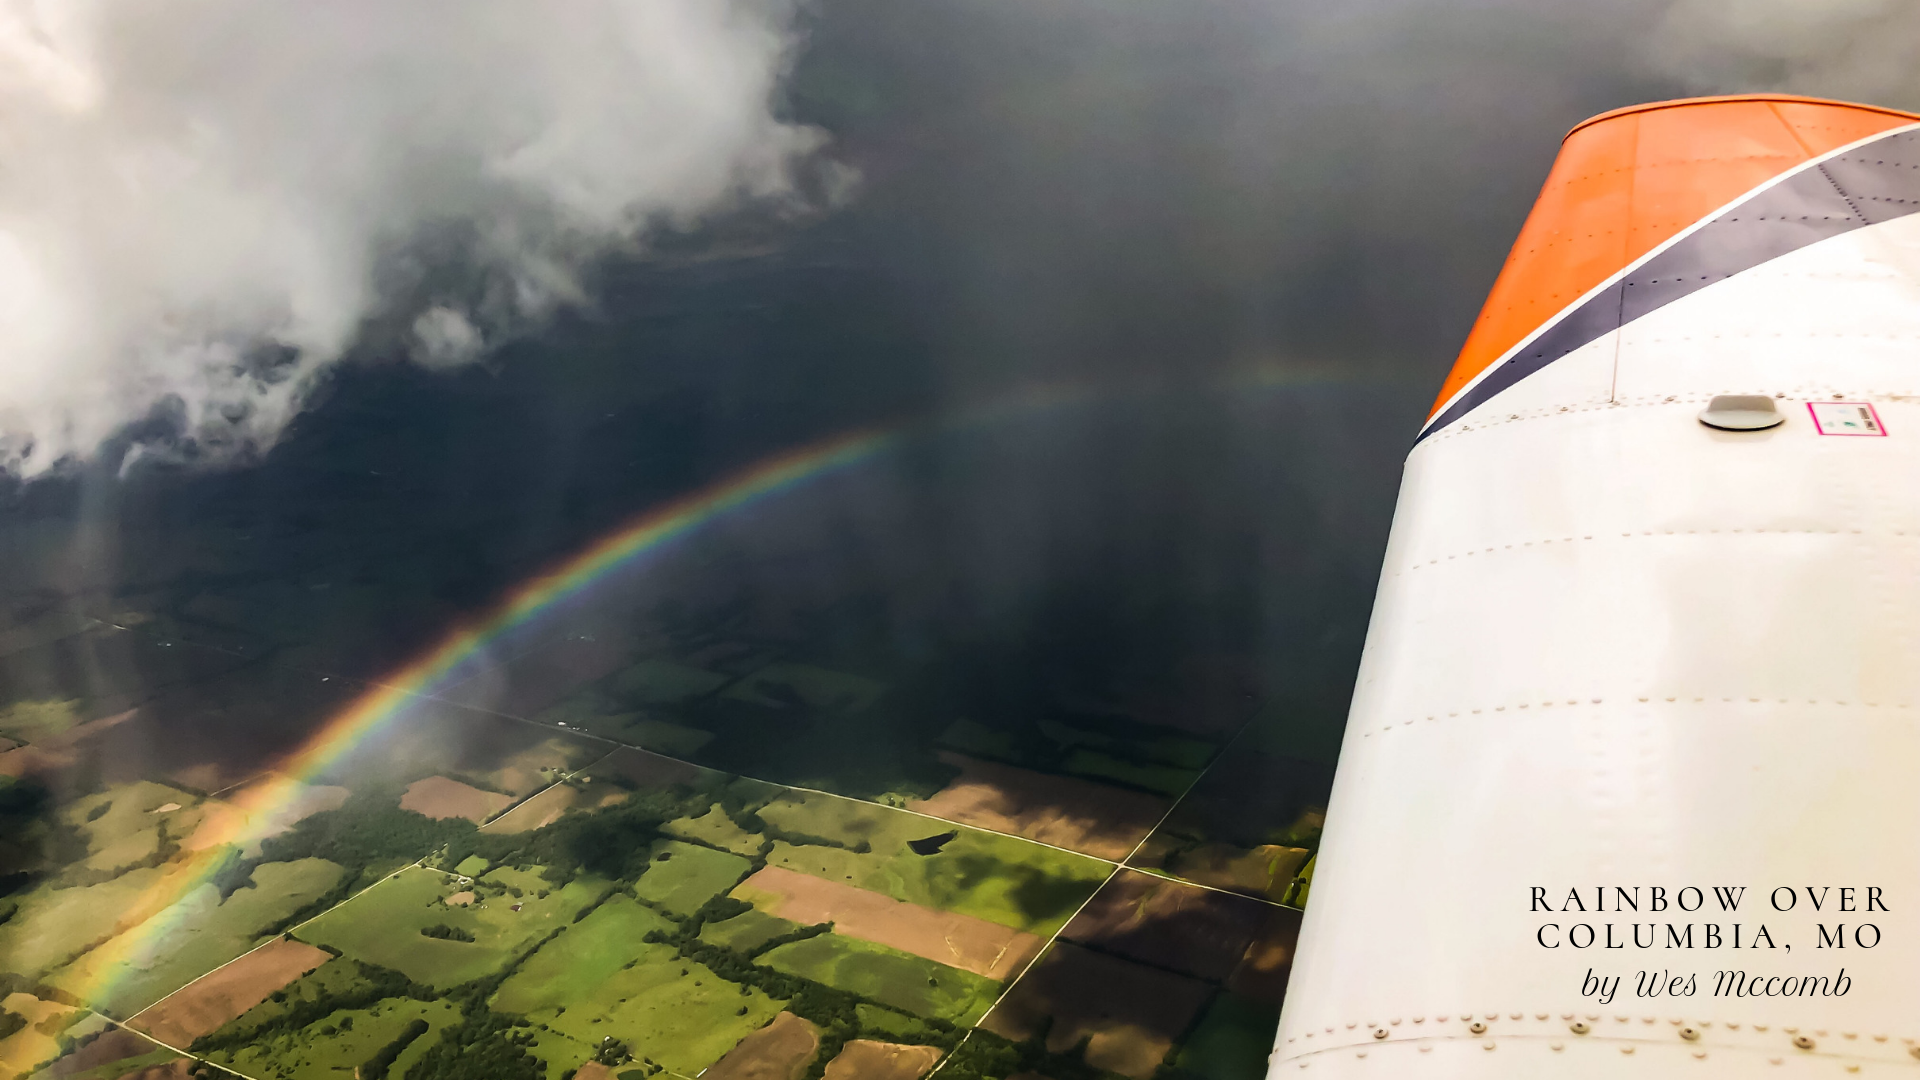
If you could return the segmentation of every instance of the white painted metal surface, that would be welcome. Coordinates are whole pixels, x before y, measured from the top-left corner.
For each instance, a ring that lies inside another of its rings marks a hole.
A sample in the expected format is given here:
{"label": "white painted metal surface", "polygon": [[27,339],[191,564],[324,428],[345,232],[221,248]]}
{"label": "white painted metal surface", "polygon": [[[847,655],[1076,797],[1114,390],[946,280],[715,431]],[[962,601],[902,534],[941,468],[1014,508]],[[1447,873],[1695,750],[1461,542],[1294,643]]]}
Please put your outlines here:
{"label": "white painted metal surface", "polygon": [[[1604,336],[1512,387],[1420,445],[1410,455],[1272,1068],[1273,1076],[1539,1078],[1920,1076],[1920,604],[1920,215],[1836,236],[1718,282]],[[1771,431],[1712,431],[1696,419],[1714,394],[1768,394],[1786,418]],[[1834,979],[1845,969],[1845,996],[1715,996],[1716,972]],[[1823,435],[1815,413],[1835,402],[1868,404],[1884,430],[1877,438]],[[1591,909],[1595,887],[1639,889],[1640,911],[1533,911],[1536,888],[1558,907],[1575,887]],[[1636,971],[1695,975],[1693,996],[1636,997]],[[1656,927],[1693,925],[1694,948],[1633,947],[1630,924]],[[1588,971],[1622,981],[1608,1003],[1582,992]],[[1737,911],[1722,911],[1713,888],[1744,888]],[[1820,947],[1820,930],[1844,924],[1846,948]],[[1701,910],[1677,910],[1684,887],[1703,890]],[[1567,938],[1583,923],[1601,937],[1583,950]],[[1772,890],[1792,889],[1794,910],[1774,910]],[[1874,948],[1851,936],[1866,922],[1878,928]],[[1762,924],[1777,948],[1746,949]],[[1719,926],[1722,947],[1705,948],[1707,923]],[[1830,889],[1815,913],[1806,889]],[[1863,911],[1870,887],[1887,910]],[[1606,923],[1625,948],[1605,948]]]}

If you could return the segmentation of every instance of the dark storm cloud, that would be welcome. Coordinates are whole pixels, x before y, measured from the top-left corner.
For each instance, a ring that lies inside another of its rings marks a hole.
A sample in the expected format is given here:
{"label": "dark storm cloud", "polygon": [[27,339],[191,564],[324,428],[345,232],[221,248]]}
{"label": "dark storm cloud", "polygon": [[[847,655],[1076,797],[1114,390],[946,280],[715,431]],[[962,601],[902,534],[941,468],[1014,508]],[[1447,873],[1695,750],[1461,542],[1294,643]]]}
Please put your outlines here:
{"label": "dark storm cloud", "polygon": [[907,251],[899,273],[918,281],[939,315],[943,373],[961,388],[1018,377],[1147,375],[1179,378],[1200,369],[1262,362],[1335,361],[1357,378],[1403,378],[1437,388],[1569,126],[1612,107],[1686,94],[1783,89],[1901,102],[1915,90],[1905,53],[1920,36],[1913,5],[1884,0],[1609,0],[1359,0],[1336,4],[1270,0],[1116,3],[1099,0],[936,0],[903,8],[877,0],[828,0],[796,88],[802,103],[815,103],[871,178],[872,211]]}
{"label": "dark storm cloud", "polygon": [[843,149],[869,176],[870,211],[901,241],[901,273],[918,283],[942,317],[943,371],[961,388],[1016,377],[1173,376],[1251,363],[1337,361],[1357,378],[1404,377],[1438,384],[1568,126],[1593,112],[1677,90],[1637,62],[1648,13],[1628,20],[1616,6],[1524,3],[1353,3],[1336,5],[1216,0],[1179,4],[940,2],[914,6],[911,16],[877,1],[846,0],[826,5],[795,89],[843,138]]}

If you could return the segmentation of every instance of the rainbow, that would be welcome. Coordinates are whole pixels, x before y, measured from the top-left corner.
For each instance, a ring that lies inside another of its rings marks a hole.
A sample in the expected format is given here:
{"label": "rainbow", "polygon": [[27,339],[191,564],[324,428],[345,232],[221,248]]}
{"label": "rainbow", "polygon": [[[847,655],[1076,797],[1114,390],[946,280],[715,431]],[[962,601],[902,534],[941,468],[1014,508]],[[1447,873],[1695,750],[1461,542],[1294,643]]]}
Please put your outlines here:
{"label": "rainbow", "polygon": [[[409,706],[449,689],[464,664],[557,605],[721,517],[875,457],[903,440],[909,432],[938,433],[1095,402],[1150,397],[1152,389],[1098,391],[1074,385],[1044,385],[919,426],[868,429],[814,443],[764,460],[701,489],[645,511],[578,552],[513,589],[484,614],[457,627],[421,656],[369,688],[272,768],[265,778],[224,796],[187,843],[187,856],[168,863],[117,923],[119,932],[52,978],[59,987],[107,1012],[136,972],[205,909],[194,897],[226,863],[234,846],[245,846],[273,831],[299,803],[310,782],[406,714]],[[1295,389],[1347,382],[1326,365],[1294,364],[1246,368],[1206,386],[1229,391]]]}
{"label": "rainbow", "polygon": [[481,616],[457,628],[424,654],[368,689],[277,764],[263,781],[241,788],[209,816],[188,842],[188,856],[165,865],[163,875],[140,895],[117,924],[125,929],[81,958],[55,981],[63,988],[104,1011],[139,963],[203,911],[191,898],[230,858],[230,846],[252,843],[302,797],[308,783],[407,713],[408,707],[441,691],[463,664],[560,603],[722,516],[847,468],[881,453],[899,437],[895,430],[870,430],[829,439],[767,459],[702,489],[647,510],[551,568],[520,584]]}

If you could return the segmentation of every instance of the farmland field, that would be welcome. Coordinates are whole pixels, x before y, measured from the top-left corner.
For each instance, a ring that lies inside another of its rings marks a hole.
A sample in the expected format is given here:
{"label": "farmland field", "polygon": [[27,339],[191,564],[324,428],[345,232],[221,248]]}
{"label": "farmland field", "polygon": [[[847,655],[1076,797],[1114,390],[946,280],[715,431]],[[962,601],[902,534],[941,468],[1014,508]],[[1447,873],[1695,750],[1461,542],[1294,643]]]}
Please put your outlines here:
{"label": "farmland field", "polygon": [[458,817],[478,822],[483,821],[514,801],[511,796],[485,790],[442,776],[433,776],[416,781],[408,786],[400,801],[400,807],[434,819]]}
{"label": "farmland field", "polygon": [[277,991],[333,959],[329,953],[304,943],[280,938],[209,974],[135,1018],[131,1025],[170,1045],[184,1046],[246,1013]]}
{"label": "farmland field", "polygon": [[791,922],[806,925],[832,922],[836,933],[893,948],[995,980],[1003,980],[1025,967],[1042,946],[1042,938],[963,914],[939,911],[898,901],[884,895],[769,865],[749,878],[743,888],[767,899],[755,898],[756,906]]}
{"label": "farmland field", "polygon": [[750,1034],[710,1068],[701,1080],[798,1080],[818,1049],[818,1028],[790,1012],[782,1012],[768,1025]]}
{"label": "farmland field", "polygon": [[1100,1069],[1141,1080],[1151,1077],[1174,1044],[1215,991],[1207,983],[1062,942],[1057,944],[1014,986],[982,1027],[1017,1042],[1045,1033],[1047,1049],[1064,1052],[1083,1039],[1089,1040],[1084,1060]]}
{"label": "farmland field", "polygon": [[[597,879],[579,878],[541,899],[533,891],[518,899],[500,895],[455,908],[442,902],[460,888],[439,872],[423,868],[407,869],[301,928],[297,936],[316,944],[339,948],[344,954],[397,970],[422,983],[445,989],[494,972],[513,955],[568,921],[611,886]],[[443,924],[470,933],[476,941],[443,940],[422,935],[421,930]],[[493,871],[481,883],[512,880],[510,871]]]}
{"label": "farmland field", "polygon": [[757,855],[763,839],[757,834],[744,831],[728,817],[720,807],[716,806],[702,815],[678,819],[667,824],[665,831],[683,838],[698,841],[744,855]]}
{"label": "farmland field", "polygon": [[666,917],[624,896],[614,896],[535,953],[501,986],[492,1004],[505,1012],[527,1014],[543,1009],[572,1006],[590,998],[592,989],[612,977],[636,957],[656,948],[641,941],[649,931],[669,931],[674,927]]}
{"label": "farmland field", "polygon": [[[724,921],[705,923],[700,935],[700,939],[744,953],[748,953],[772,938],[799,929],[799,924],[770,915],[756,907]],[[744,885],[734,894],[742,899],[750,899],[743,891],[750,887]]]}
{"label": "farmland field", "polygon": [[537,952],[503,984],[491,1004],[499,1010],[521,1014],[589,1047],[610,1035],[628,1043],[636,1057],[645,1056],[689,1077],[708,1066],[784,1008],[784,1003],[726,981],[695,961],[678,958],[672,945],[642,943],[644,932],[669,925],[663,917],[624,897],[614,897]]}
{"label": "farmland field", "polygon": [[1075,778],[1047,774],[943,751],[939,760],[961,768],[962,774],[932,798],[908,803],[908,809],[959,823],[1019,836],[1109,860],[1125,859],[1163,816],[1169,804],[1159,797]]}
{"label": "farmland field", "polygon": [[154,855],[162,847],[163,835],[176,843],[191,835],[203,815],[198,797],[181,790],[157,783],[144,781],[116,787],[78,801],[66,813],[67,820],[87,837],[89,855],[80,865],[88,870],[107,872],[138,863]]}
{"label": "farmland field", "polygon": [[18,701],[0,710],[0,734],[18,743],[31,744],[65,733],[82,722],[78,700],[49,699]]}
{"label": "farmland field", "polygon": [[618,729],[618,739],[652,751],[676,757],[689,757],[695,754],[714,738],[712,733],[656,719],[643,717],[629,722]]}
{"label": "farmland field", "polygon": [[1178,881],[1125,869],[1116,875],[1065,929],[1060,937],[1159,968],[1214,982],[1226,979],[1239,965],[1248,948],[1276,908],[1238,895],[1206,890]]}
{"label": "farmland field", "polygon": [[[58,1025],[81,1015],[69,1006],[38,999],[25,993],[15,992],[0,999],[0,1006],[8,1012],[21,1016],[28,1022],[26,1026],[0,1040],[0,1067],[16,1073],[23,1073],[55,1055],[57,1048]],[[50,1025],[51,1031],[41,1031],[41,1024]]]}
{"label": "farmland field", "polygon": [[1084,748],[1075,750],[1065,758],[1063,768],[1067,773],[1091,778],[1112,780],[1166,796],[1179,796],[1199,777],[1199,770],[1167,765],[1145,765],[1127,761],[1099,751]]}
{"label": "farmland field", "polygon": [[[109,1028],[100,1032],[83,1047],[61,1059],[57,1068],[35,1074],[45,1080],[144,1080],[169,1074],[163,1070],[169,1062],[185,1060],[177,1054],[134,1033],[118,1029]],[[84,1022],[70,1034],[80,1036],[90,1033]],[[0,1058],[0,1070],[7,1067],[5,1060]],[[170,1074],[184,1076],[184,1070]]]}
{"label": "farmland field", "polygon": [[[941,823],[899,810],[804,792],[791,792],[760,809],[760,816],[778,828],[872,849],[866,852],[846,848],[776,842],[767,859],[770,865],[847,883],[910,903],[970,915],[1044,937],[1057,929],[1109,874],[1107,863],[1010,837],[965,827],[943,831]],[[935,854],[921,857],[907,847],[908,841],[945,832],[957,833]]]}
{"label": "farmland field", "polygon": [[18,913],[0,927],[0,956],[5,956],[8,970],[35,977],[65,962],[68,958],[115,932],[115,924],[167,875],[163,868],[142,868],[95,885],[62,889],[46,883],[8,899],[18,902]]}
{"label": "farmland field", "polygon": [[727,892],[747,873],[751,864],[747,858],[679,841],[661,840],[654,844],[651,862],[635,887],[635,894],[642,899],[655,902],[678,914],[691,914],[710,898]]}
{"label": "farmland field", "polygon": [[580,801],[581,789],[562,782],[535,795],[487,823],[485,830],[491,833],[523,833],[541,828],[557,820]]}
{"label": "farmland field", "polygon": [[1265,1074],[1278,1017],[1277,1006],[1223,992],[1215,997],[1193,1032],[1188,1035],[1176,1061],[1182,1070],[1208,1080],[1257,1080]]}
{"label": "farmland field", "polygon": [[777,708],[799,705],[839,712],[857,712],[870,706],[886,689],[884,684],[863,677],[804,664],[776,663],[756,671],[724,691],[722,697]]}
{"label": "farmland field", "polygon": [[395,1061],[389,1076],[401,1077],[438,1037],[441,1030],[460,1021],[458,1009],[448,1001],[423,1002],[409,999],[387,999],[367,1009],[340,1010],[297,1031],[284,1033],[234,1051],[208,1054],[215,1060],[254,1077],[293,1080],[335,1080],[352,1074],[417,1019],[427,1021],[429,1030],[413,1040]]}
{"label": "farmland field", "polygon": [[705,781],[723,777],[720,773],[641,749],[622,747],[584,771],[580,778],[595,783],[611,783],[618,786],[646,788],[679,785],[693,786]]}
{"label": "farmland field", "polygon": [[923,1016],[937,1017],[958,1024],[971,1024],[985,1012],[1001,989],[997,982],[893,949],[833,933],[829,933],[778,947],[759,958],[760,964],[826,984]]}
{"label": "farmland field", "polygon": [[671,704],[711,692],[730,680],[726,675],[659,659],[647,659],[632,665],[609,677],[603,685],[608,693],[619,699],[643,705]]}
{"label": "farmland field", "polygon": [[859,1039],[850,1041],[825,1069],[824,1080],[917,1080],[928,1073],[943,1054],[938,1047],[919,1045],[905,1045]]}
{"label": "farmland field", "polygon": [[[258,943],[260,931],[286,917],[333,886],[342,870],[326,860],[310,859],[262,864],[253,869],[252,886],[239,888],[221,902],[218,889],[210,884],[197,887],[160,918],[169,919],[170,929],[164,941],[144,942],[109,979],[112,989],[99,1003],[121,1016],[137,1012],[208,971],[246,952]],[[50,984],[73,989],[85,984],[98,984],[100,973],[93,953],[48,976]]]}
{"label": "farmland field", "polygon": [[286,985],[255,1006],[242,1013],[226,1030],[251,1030],[274,1024],[290,1012],[306,1004],[349,991],[365,982],[358,964],[350,959],[324,965]]}

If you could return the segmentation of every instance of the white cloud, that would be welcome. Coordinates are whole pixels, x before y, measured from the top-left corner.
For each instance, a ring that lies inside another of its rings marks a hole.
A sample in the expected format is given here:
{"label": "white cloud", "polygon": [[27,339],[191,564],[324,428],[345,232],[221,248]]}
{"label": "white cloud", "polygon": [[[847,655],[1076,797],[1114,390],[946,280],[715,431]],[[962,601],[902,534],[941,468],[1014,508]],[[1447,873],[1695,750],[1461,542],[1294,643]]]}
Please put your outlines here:
{"label": "white cloud", "polygon": [[434,305],[420,314],[413,323],[414,348],[412,354],[416,361],[428,367],[446,367],[465,363],[480,354],[484,343],[481,334],[462,311],[443,305]]}
{"label": "white cloud", "polygon": [[[315,380],[375,318],[412,328],[412,355],[429,365],[462,361],[510,327],[580,297],[575,273],[588,260],[634,241],[652,224],[686,225],[737,200],[786,193],[792,162],[818,144],[818,133],[780,123],[769,110],[790,48],[785,0],[299,0],[0,0],[0,468],[33,476],[67,455],[86,457],[118,429],[161,410],[205,453],[216,456],[269,446]],[[456,296],[436,291],[440,280],[463,282]]]}

